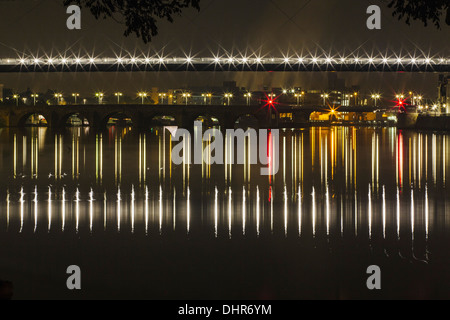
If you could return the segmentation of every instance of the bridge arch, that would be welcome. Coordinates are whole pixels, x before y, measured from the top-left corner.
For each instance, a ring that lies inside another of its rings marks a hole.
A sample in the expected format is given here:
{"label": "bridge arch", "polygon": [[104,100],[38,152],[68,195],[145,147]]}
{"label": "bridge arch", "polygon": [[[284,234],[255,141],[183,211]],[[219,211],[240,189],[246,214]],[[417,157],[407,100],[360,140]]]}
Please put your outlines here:
{"label": "bridge arch", "polygon": [[120,126],[129,127],[134,125],[138,123],[137,119],[130,114],[120,111],[115,112],[109,113],[102,117],[101,124],[102,127],[115,126]]}
{"label": "bridge arch", "polygon": [[150,126],[154,127],[155,126],[176,126],[178,122],[177,121],[177,117],[174,115],[169,113],[167,114],[156,114],[150,117],[149,122]]}
{"label": "bridge arch", "polygon": [[202,122],[203,127],[213,127],[223,125],[220,120],[219,117],[209,114],[198,114],[193,117],[192,127],[194,124],[194,122],[198,121]]}
{"label": "bridge arch", "polygon": [[51,126],[51,119],[52,121],[51,115],[43,113],[37,112],[28,112],[21,116],[18,121],[17,125],[18,127],[33,126],[43,126],[41,127]]}
{"label": "bridge arch", "polygon": [[62,117],[59,123],[60,128],[61,127],[70,126],[88,126],[92,125],[91,121],[89,121],[89,115],[88,115],[84,113],[76,112],[70,112],[72,113],[68,113]]}
{"label": "bridge arch", "polygon": [[240,128],[245,129],[250,128],[259,129],[260,125],[258,118],[255,115],[247,113],[249,114],[243,114],[236,117],[234,121],[234,127],[236,128]]}

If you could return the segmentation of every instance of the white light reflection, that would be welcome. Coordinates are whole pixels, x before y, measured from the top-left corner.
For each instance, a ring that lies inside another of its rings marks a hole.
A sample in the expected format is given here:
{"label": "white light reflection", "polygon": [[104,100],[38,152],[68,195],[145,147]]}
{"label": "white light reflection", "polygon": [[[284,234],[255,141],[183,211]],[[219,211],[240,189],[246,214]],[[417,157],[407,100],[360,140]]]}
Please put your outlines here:
{"label": "white light reflection", "polygon": [[9,229],[10,213],[10,196],[9,189],[7,189],[7,199],[6,197],[7,205],[7,230]]}
{"label": "white light reflection", "polygon": [[218,235],[218,216],[219,212],[218,207],[218,190],[216,185],[215,190],[215,199],[214,212],[215,230],[215,236],[217,239]]}
{"label": "white light reflection", "polygon": [[288,196],[287,187],[285,184],[284,189],[284,229],[285,237],[287,236],[288,222]]}
{"label": "white light reflection", "polygon": [[[228,194],[228,227],[229,237],[231,240],[232,232],[232,191],[231,187],[229,187]],[[259,192],[258,195],[259,197]]]}
{"label": "white light reflection", "polygon": [[433,181],[436,186],[437,174],[437,149],[436,138],[436,134],[433,134],[432,137],[432,167]]}
{"label": "white light reflection", "polygon": [[94,207],[93,209],[94,197],[94,193],[92,188],[90,189],[89,198],[89,212],[90,230],[91,234],[93,230],[93,215]]}
{"label": "white light reflection", "polygon": [[246,193],[245,186],[243,186],[243,190],[242,207],[242,231],[244,236],[245,236],[246,224]]}
{"label": "white light reflection", "polygon": [[148,234],[149,216],[149,195],[148,186],[146,186],[145,191],[145,230],[147,236]]}
{"label": "white light reflection", "polygon": [[62,198],[61,202],[62,212],[62,230],[64,233],[65,228],[66,214],[65,205],[66,199],[66,195],[65,188],[63,188],[62,191]]}
{"label": "white light reflection", "polygon": [[35,186],[35,190],[34,192],[35,196],[33,201],[34,203],[34,220],[35,218],[34,232],[38,231],[37,230],[38,220],[38,197],[37,186]]}
{"label": "white light reflection", "polygon": [[17,176],[17,137],[15,133],[14,135],[14,144],[13,149],[14,147],[13,155],[14,153],[13,160],[13,175],[15,180]]}
{"label": "white light reflection", "polygon": [[52,217],[52,195],[51,188],[49,185],[48,190],[48,231],[49,233],[51,229]]}
{"label": "white light reflection", "polygon": [[163,203],[163,194],[162,187],[160,184],[159,197],[159,232],[161,235],[162,231],[162,223],[163,207],[162,209]]}
{"label": "white light reflection", "polygon": [[257,186],[256,199],[256,213],[257,231],[257,235],[259,238],[260,232],[260,195],[259,186]]}
{"label": "white light reflection", "polygon": [[312,217],[313,233],[313,237],[315,237],[316,231],[316,212],[315,195],[315,189],[313,186],[312,193]]}
{"label": "white light reflection", "polygon": [[106,231],[107,225],[107,195],[106,190],[103,195],[103,215],[104,227],[104,231]]}
{"label": "white light reflection", "polygon": [[122,202],[120,186],[118,187],[117,198],[117,229],[120,234],[121,224],[121,200]]}
{"label": "white light reflection", "polygon": [[131,232],[134,233],[135,227],[135,194],[134,185],[132,185],[131,200]]}
{"label": "white light reflection", "polygon": [[190,189],[188,186],[187,193],[187,210],[186,208],[187,216],[187,232],[189,235],[190,229]]}
{"label": "white light reflection", "polygon": [[326,218],[327,232],[327,236],[331,235],[330,234],[330,202],[329,191],[328,184],[327,182],[326,189]]}
{"label": "white light reflection", "polygon": [[25,195],[23,191],[23,187],[21,187],[20,196],[20,201],[19,199],[20,205],[20,231],[18,232],[22,233],[24,224],[24,204],[25,202],[24,197]]}
{"label": "white light reflection", "polygon": [[173,192],[173,231],[177,230],[176,229],[176,190],[174,187]]}
{"label": "white light reflection", "polygon": [[76,198],[75,202],[76,208],[76,233],[78,233],[79,229],[79,207],[80,197],[79,199],[80,193],[78,187],[76,190]]}
{"label": "white light reflection", "polygon": [[301,184],[299,184],[298,201],[298,229],[299,237],[301,237],[302,231],[302,197],[301,188]]}

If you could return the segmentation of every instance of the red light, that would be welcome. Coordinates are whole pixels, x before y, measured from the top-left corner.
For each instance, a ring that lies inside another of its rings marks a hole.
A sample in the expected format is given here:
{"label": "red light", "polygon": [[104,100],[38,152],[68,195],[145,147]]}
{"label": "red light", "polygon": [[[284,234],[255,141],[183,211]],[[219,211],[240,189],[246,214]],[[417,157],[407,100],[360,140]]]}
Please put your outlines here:
{"label": "red light", "polygon": [[265,95],[267,99],[264,99],[260,101],[266,104],[263,105],[263,109],[265,107],[269,107],[269,109],[273,108],[276,109],[274,106],[280,104],[277,101],[277,100],[279,97],[278,95],[276,98],[274,94],[270,94],[270,95],[265,94]]}
{"label": "red light", "polygon": [[405,106],[409,105],[406,103],[406,99],[397,98],[399,99],[394,101],[395,103],[396,101],[396,108],[397,106],[399,110],[403,110],[406,111],[406,110]]}

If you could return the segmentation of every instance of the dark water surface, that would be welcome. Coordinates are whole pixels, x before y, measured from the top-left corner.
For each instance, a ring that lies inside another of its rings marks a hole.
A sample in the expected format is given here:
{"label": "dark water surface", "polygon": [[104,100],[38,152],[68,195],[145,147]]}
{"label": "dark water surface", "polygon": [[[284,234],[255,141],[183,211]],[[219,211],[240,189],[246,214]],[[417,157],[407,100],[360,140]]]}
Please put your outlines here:
{"label": "dark water surface", "polygon": [[[449,135],[401,131],[394,128],[361,128],[334,127],[282,131],[280,139],[280,171],[273,177],[260,176],[260,165],[172,165],[170,135],[159,128],[145,134],[126,129],[112,128],[100,135],[85,128],[73,128],[57,134],[46,128],[2,129],[0,138],[0,279],[14,282],[14,299],[50,298],[251,299],[450,298],[449,253],[450,212],[449,173]],[[367,268],[370,264],[380,266],[382,273],[382,291],[372,292],[366,288]],[[68,265],[79,265],[82,272],[82,290],[74,293],[66,288]]]}

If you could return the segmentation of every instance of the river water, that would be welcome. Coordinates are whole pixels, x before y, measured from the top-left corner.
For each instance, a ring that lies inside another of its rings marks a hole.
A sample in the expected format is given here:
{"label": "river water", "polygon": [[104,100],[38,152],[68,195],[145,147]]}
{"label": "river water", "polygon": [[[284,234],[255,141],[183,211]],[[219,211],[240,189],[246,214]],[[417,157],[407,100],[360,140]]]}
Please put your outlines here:
{"label": "river water", "polygon": [[[143,298],[148,299],[263,299],[450,298],[449,253],[450,210],[449,173],[449,136],[444,134],[400,131],[395,128],[326,127],[280,131],[280,170],[273,176],[261,176],[261,165],[205,165],[174,165],[171,160],[173,144],[169,132],[161,128],[144,133],[135,132],[130,128],[110,128],[101,134],[82,127],[55,132],[47,128],[1,129],[0,136],[0,248],[0,279],[13,282],[15,299]],[[66,268],[76,264],[81,268],[82,290],[68,291]],[[367,267],[377,265],[381,270],[381,290],[372,291],[367,288]]]}

